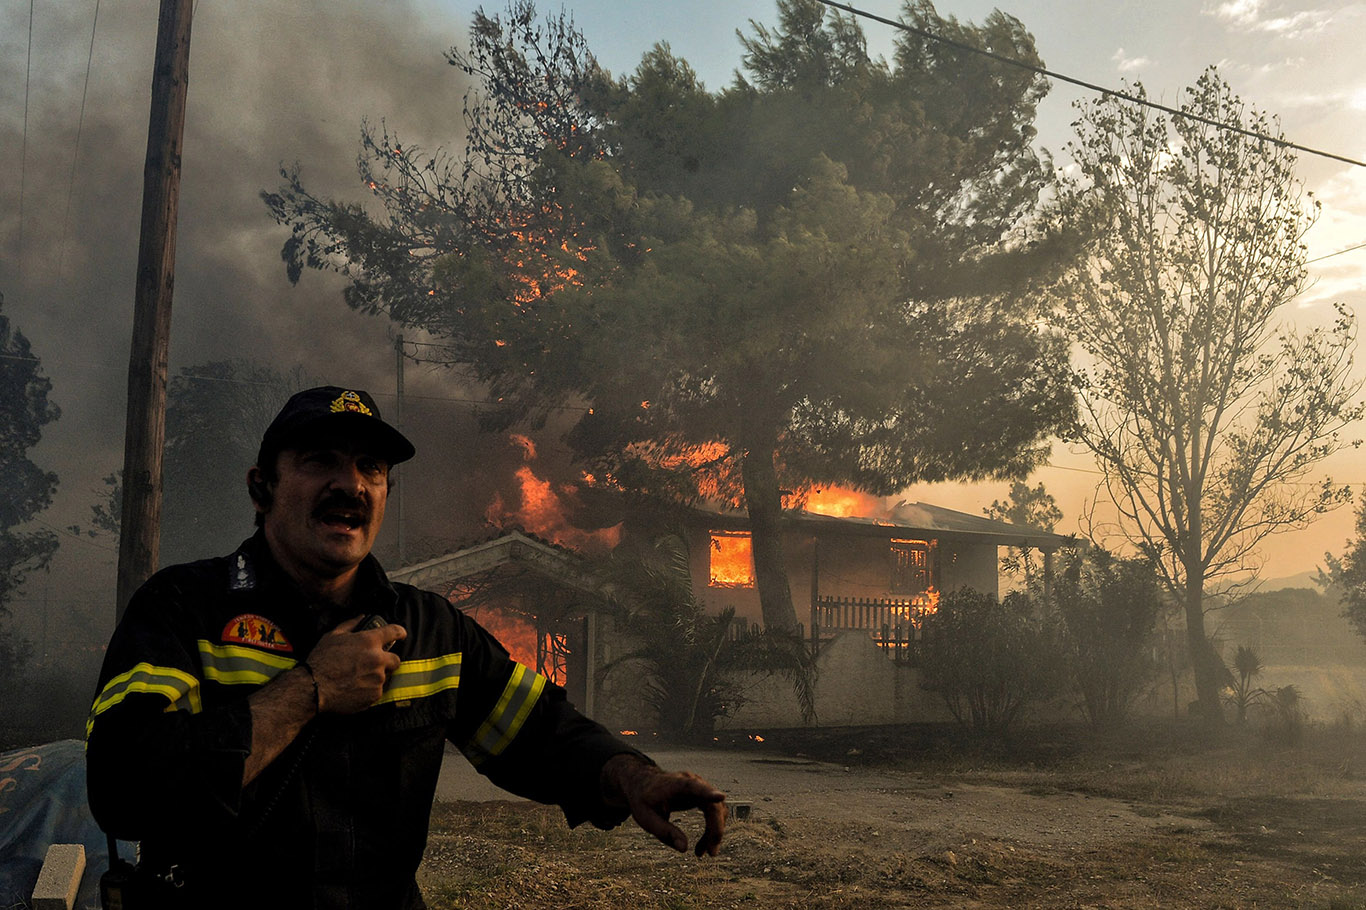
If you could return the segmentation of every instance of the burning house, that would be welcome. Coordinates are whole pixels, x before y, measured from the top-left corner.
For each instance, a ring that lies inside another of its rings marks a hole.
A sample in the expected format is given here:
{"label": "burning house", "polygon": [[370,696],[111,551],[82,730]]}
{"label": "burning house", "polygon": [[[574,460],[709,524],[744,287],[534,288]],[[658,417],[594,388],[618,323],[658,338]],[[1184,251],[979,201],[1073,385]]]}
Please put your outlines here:
{"label": "burning house", "polygon": [[[824,514],[813,510],[789,510],[785,515],[784,545],[790,589],[819,672],[816,699],[817,723],[837,725],[895,723],[947,719],[939,702],[920,689],[915,656],[921,621],[936,608],[940,592],[966,587],[995,594],[1001,547],[1033,548],[1043,552],[1045,563],[1056,549],[1076,545],[1072,538],[920,503],[901,503],[881,517]],[[394,579],[451,592],[453,600],[501,638],[516,657],[565,687],[586,712],[620,728],[644,726],[639,703],[628,696],[638,687],[616,660],[633,645],[621,639],[615,613],[590,562],[573,549],[516,529],[393,574]],[[734,609],[735,634],[746,634],[762,624],[746,515],[696,509],[660,517],[630,516],[617,532],[623,542],[670,531],[686,538],[693,593],[709,614]],[[743,701],[724,722],[734,726],[789,726],[803,723],[795,698],[784,680],[758,672],[738,682]]]}

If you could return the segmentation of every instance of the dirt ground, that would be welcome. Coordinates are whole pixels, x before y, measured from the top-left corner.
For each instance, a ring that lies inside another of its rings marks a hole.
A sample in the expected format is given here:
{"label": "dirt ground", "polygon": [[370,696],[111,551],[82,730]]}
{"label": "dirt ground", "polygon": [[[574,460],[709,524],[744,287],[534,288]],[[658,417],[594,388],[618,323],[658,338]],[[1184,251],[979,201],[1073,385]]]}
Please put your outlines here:
{"label": "dirt ground", "polygon": [[[642,743],[662,766],[697,771],[728,792],[737,811],[718,859],[680,858],[628,824],[611,832],[566,828],[558,811],[507,798],[453,760],[443,775],[422,882],[433,908],[824,908],[1326,908],[1366,908],[1366,735],[1351,730],[1311,731],[1297,744],[1277,743],[1255,733],[1230,731],[1212,737],[1188,727],[1157,724],[1102,738],[1078,729],[1034,730],[1010,744],[986,746],[931,727],[795,732],[724,738],[709,749],[681,749]],[[680,821],[694,838],[700,823],[689,817]]]}

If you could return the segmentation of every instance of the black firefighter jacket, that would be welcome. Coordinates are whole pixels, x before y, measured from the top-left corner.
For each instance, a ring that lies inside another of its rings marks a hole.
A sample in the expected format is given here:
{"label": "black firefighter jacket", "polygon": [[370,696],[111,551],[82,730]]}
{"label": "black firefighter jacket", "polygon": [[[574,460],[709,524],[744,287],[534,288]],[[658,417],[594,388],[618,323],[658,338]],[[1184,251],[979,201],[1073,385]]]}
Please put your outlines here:
{"label": "black firefighter jacket", "polygon": [[[573,709],[559,688],[511,658],[492,636],[438,595],[388,581],[372,556],[363,563],[353,606],[343,617],[312,606],[272,559],[260,532],[231,556],[167,568],[137,592],[109,645],[87,727],[88,790],[91,809],[104,830],[123,840],[139,840],[146,865],[160,870],[174,865],[184,884],[175,903],[186,907],[411,908],[424,906],[414,878],[424,850],[431,806],[446,741],[450,741],[493,782],[521,796],[562,807],[570,824],[617,825],[627,814],[601,802],[600,768],[611,755],[634,751]],[[371,611],[405,627],[408,635],[394,647],[402,661],[377,705],[353,716],[321,715],[248,787],[240,784],[252,734],[247,695],[304,659],[320,636],[346,617]]]}

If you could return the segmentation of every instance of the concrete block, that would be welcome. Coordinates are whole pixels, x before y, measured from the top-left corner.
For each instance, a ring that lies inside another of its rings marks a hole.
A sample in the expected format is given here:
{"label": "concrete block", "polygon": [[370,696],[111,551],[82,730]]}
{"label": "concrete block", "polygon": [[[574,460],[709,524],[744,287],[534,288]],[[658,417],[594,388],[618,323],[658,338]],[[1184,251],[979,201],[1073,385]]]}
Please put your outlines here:
{"label": "concrete block", "polygon": [[79,844],[54,844],[49,847],[32,895],[32,910],[73,910],[81,880],[85,870],[86,860],[84,846]]}

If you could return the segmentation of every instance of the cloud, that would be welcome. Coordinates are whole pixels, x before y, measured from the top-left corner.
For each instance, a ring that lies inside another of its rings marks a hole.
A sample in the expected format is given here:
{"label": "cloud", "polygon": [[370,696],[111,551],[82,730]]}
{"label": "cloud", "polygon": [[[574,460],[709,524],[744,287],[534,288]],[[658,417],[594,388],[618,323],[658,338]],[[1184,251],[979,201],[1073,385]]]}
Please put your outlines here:
{"label": "cloud", "polygon": [[1333,11],[1314,9],[1302,10],[1283,14],[1264,0],[1226,0],[1207,4],[1203,12],[1227,24],[1236,30],[1247,32],[1262,33],[1293,39],[1301,38],[1321,32],[1333,18]]}
{"label": "cloud", "polygon": [[1320,90],[1291,92],[1282,90],[1275,93],[1275,104],[1280,109],[1320,110],[1366,112],[1366,84],[1361,85],[1336,87]]}
{"label": "cloud", "polygon": [[[170,347],[170,371],[240,356],[286,368],[300,363],[311,377],[374,390],[384,407],[395,384],[394,349],[387,320],[359,315],[343,304],[338,277],[313,272],[291,287],[279,255],[288,231],[272,222],[258,193],[279,186],[279,165],[300,162],[309,189],[322,196],[366,202],[355,166],[361,120],[384,121],[409,145],[458,146],[464,137],[460,101],[469,81],[445,61],[442,51],[465,40],[467,22],[436,15],[419,0],[302,0],[292,4],[201,4],[193,22]],[[55,527],[88,520],[91,492],[120,462],[157,2],[132,0],[100,9],[78,152],[75,142],[91,38],[91,9],[86,3],[37,5],[26,134],[24,120],[29,4],[0,6],[0,164],[11,178],[0,184],[0,286],[6,316],[30,338],[64,414],[48,428],[32,457],[62,478],[55,504],[45,519]],[[406,379],[409,393],[460,397],[450,373],[433,375],[414,367]],[[475,447],[446,443],[454,460]],[[23,225],[18,220],[21,169],[23,174]],[[451,439],[472,438],[469,428]]]}
{"label": "cloud", "polygon": [[1150,58],[1143,56],[1131,58],[1126,54],[1124,48],[1119,47],[1111,58],[1115,63],[1119,73],[1128,73],[1152,66],[1153,62]]}
{"label": "cloud", "polygon": [[1346,166],[1316,187],[1315,196],[1322,205],[1320,219],[1306,237],[1308,248],[1308,266],[1312,287],[1296,302],[1299,309],[1322,307],[1337,301],[1346,302],[1362,314],[1366,295],[1363,291],[1361,277],[1366,261],[1366,250],[1361,247],[1366,241],[1366,169]]}

